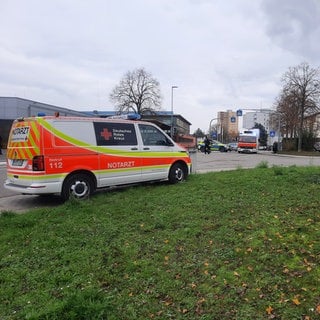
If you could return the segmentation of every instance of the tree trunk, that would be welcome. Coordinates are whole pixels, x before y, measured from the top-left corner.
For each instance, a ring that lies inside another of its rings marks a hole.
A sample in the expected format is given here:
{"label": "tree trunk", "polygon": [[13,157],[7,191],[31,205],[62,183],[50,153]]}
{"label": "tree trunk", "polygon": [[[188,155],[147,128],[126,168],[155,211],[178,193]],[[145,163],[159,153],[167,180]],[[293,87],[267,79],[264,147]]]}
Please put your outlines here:
{"label": "tree trunk", "polygon": [[302,113],[299,126],[298,139],[298,152],[301,152],[302,148],[302,143],[303,133],[304,113]]}

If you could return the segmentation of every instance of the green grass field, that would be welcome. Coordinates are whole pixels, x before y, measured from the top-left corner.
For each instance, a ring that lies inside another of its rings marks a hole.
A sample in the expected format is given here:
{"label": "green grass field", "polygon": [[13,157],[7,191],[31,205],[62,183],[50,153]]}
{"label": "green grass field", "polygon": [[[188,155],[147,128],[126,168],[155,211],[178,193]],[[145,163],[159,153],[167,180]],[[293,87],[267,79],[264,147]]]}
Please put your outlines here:
{"label": "green grass field", "polygon": [[0,217],[0,319],[106,319],[110,320],[137,319],[320,319],[320,313],[320,168],[276,167],[268,168],[267,163],[262,163],[254,169],[191,175],[186,182],[176,185],[159,183],[103,192],[84,202],[71,201],[55,208],[37,209],[24,214],[3,211]]}

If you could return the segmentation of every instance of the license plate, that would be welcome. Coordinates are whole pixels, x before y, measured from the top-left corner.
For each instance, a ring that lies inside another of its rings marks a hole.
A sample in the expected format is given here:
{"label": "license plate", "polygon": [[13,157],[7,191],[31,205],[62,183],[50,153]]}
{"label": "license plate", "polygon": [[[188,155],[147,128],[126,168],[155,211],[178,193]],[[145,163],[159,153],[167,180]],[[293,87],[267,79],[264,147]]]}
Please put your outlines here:
{"label": "license plate", "polygon": [[12,162],[12,166],[22,166],[24,162],[24,160],[20,159],[13,159]]}

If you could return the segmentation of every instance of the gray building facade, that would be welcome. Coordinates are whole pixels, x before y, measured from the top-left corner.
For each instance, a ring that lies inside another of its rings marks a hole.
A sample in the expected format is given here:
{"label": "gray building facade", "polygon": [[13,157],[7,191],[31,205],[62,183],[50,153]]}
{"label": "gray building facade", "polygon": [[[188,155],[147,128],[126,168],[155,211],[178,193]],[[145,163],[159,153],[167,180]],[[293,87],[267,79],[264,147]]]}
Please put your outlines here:
{"label": "gray building facade", "polygon": [[57,112],[59,112],[61,116],[86,116],[84,113],[65,108],[60,107],[31,100],[15,97],[0,97],[0,119],[13,120],[22,117],[26,117],[35,116],[39,113],[44,113],[47,115],[53,115]]}
{"label": "gray building facade", "polygon": [[39,114],[54,115],[57,111],[62,116],[79,116],[86,117],[87,115],[81,112],[75,111],[70,109],[64,108],[31,100],[15,97],[0,97],[0,135],[2,138],[2,147],[5,148],[7,143],[10,130],[13,121],[18,118],[24,117],[35,116]]}

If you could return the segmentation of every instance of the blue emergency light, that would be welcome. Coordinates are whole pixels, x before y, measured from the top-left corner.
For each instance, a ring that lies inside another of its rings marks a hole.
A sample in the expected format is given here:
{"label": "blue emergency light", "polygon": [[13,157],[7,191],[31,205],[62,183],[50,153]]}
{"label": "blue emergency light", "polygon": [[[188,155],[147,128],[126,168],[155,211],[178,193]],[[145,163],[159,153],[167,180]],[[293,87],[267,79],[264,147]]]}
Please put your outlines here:
{"label": "blue emergency light", "polygon": [[112,119],[118,119],[133,120],[137,120],[141,119],[141,115],[136,113],[132,113],[130,114],[126,114],[111,116],[107,118]]}

